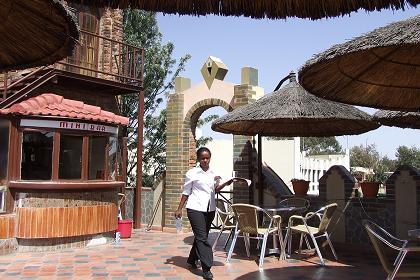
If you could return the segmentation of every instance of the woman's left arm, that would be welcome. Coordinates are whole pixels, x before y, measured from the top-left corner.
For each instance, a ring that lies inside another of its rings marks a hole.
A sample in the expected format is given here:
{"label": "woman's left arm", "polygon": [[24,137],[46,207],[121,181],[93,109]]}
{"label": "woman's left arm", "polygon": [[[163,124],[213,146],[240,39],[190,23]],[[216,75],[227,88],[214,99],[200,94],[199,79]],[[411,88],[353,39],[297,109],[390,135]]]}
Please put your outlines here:
{"label": "woman's left arm", "polygon": [[234,180],[235,179],[231,179],[221,184],[216,185],[215,190],[215,192],[219,192],[220,191],[226,186],[231,184]]}

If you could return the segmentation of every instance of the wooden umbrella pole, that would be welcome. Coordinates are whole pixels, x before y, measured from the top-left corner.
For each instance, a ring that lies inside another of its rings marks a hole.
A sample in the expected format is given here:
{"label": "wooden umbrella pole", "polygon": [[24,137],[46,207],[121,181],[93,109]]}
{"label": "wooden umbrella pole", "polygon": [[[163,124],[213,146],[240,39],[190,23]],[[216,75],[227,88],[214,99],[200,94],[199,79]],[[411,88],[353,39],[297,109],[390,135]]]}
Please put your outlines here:
{"label": "wooden umbrella pole", "polygon": [[142,82],[141,83],[141,90],[138,95],[138,116],[137,139],[137,170],[135,196],[134,219],[134,228],[139,229],[141,225],[141,202],[142,180],[142,162],[143,140],[144,113],[144,95],[143,74],[144,50],[142,50],[141,67],[141,74],[140,72]]}
{"label": "wooden umbrella pole", "polygon": [[263,205],[263,182],[262,163],[262,139],[261,134],[258,134],[258,203],[261,205]]}

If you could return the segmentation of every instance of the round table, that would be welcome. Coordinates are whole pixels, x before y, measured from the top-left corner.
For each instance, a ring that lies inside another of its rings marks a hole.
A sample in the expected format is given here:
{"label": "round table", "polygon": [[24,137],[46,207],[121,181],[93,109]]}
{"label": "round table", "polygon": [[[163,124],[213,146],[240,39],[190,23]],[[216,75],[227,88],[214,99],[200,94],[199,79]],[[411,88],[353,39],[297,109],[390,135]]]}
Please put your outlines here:
{"label": "round table", "polygon": [[[296,214],[301,213],[303,213],[306,209],[307,211],[306,207],[290,206],[279,205],[275,206],[259,206],[263,209],[268,212],[272,213],[272,215],[279,215],[283,218],[282,214],[284,215],[292,213]],[[268,250],[268,255],[274,254],[279,255],[281,260],[285,260],[286,258],[285,245],[285,240],[282,242],[280,250],[277,243],[277,239],[273,237],[273,248]]]}

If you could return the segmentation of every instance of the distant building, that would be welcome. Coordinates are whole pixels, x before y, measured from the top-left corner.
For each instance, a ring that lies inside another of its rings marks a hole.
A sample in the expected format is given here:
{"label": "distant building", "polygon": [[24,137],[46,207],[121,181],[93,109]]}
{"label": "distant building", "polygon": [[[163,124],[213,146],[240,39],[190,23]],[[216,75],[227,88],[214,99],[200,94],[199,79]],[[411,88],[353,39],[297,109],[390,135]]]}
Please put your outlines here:
{"label": "distant building", "polygon": [[[310,185],[309,194],[318,194],[318,181],[329,168],[334,165],[341,165],[350,171],[350,164],[349,151],[347,148],[344,154],[307,156],[304,152],[300,153],[300,138],[296,137],[292,140],[274,140],[263,138],[262,149],[262,161],[272,168],[287,185],[292,190],[291,179],[296,178],[304,179],[310,181]],[[233,158],[232,151],[232,140],[223,140],[215,139],[207,145],[213,152],[211,165],[220,171],[225,176],[230,176],[233,169],[233,161],[225,159]]]}

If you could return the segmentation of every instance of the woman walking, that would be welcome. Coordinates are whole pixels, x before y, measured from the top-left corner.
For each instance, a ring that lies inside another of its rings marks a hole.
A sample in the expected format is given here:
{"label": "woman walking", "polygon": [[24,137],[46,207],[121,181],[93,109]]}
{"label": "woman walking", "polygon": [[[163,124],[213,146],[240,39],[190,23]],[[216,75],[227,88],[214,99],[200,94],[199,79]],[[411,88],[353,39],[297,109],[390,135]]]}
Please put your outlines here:
{"label": "woman walking", "polygon": [[211,245],[208,242],[208,235],[210,227],[215,215],[215,192],[219,191],[224,187],[232,183],[233,179],[219,185],[221,177],[216,174],[209,166],[211,157],[211,153],[209,149],[205,147],[200,147],[196,153],[199,166],[191,169],[186,173],[184,188],[178,208],[175,212],[175,217],[180,218],[182,214],[182,209],[186,201],[187,214],[194,234],[194,242],[189,255],[187,262],[192,268],[197,268],[196,261],[200,260],[203,272],[203,279],[214,279],[210,270],[213,262],[213,253]]}

